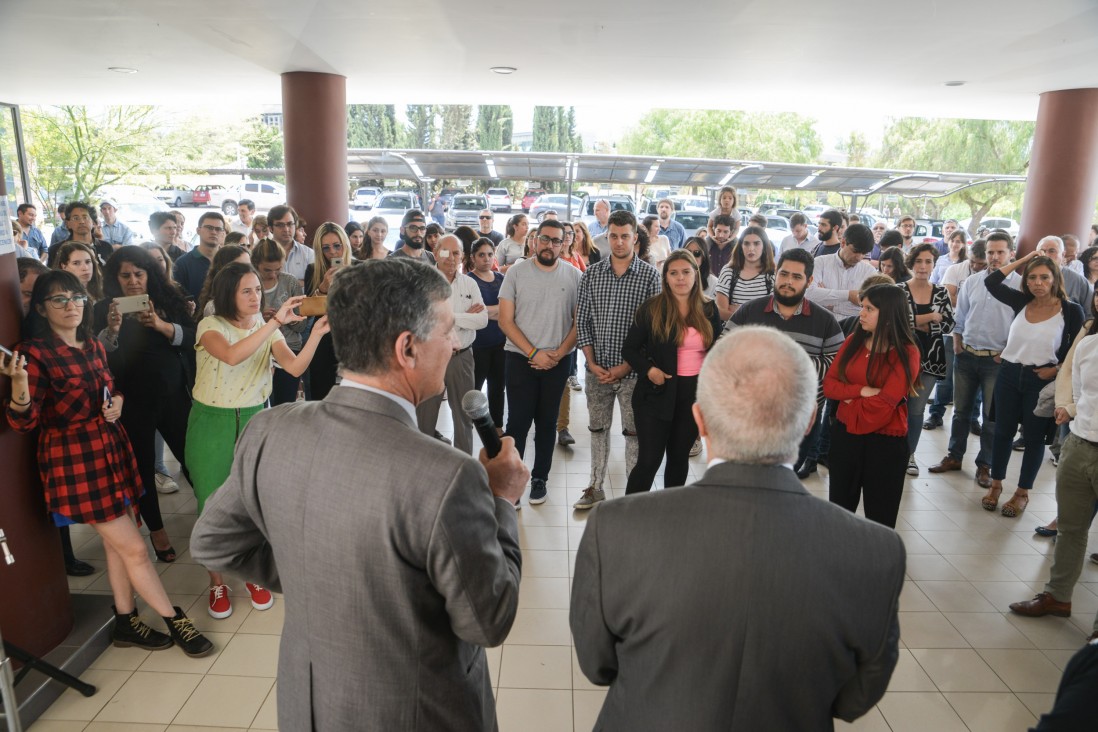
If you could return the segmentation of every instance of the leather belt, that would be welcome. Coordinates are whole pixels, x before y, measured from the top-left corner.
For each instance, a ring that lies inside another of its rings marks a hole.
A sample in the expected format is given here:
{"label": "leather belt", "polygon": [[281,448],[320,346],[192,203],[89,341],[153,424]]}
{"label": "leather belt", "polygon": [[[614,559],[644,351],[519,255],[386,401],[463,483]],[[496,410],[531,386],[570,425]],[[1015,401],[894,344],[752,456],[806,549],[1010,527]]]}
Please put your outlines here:
{"label": "leather belt", "polygon": [[1001,355],[1001,351],[987,350],[978,350],[971,347],[966,344],[963,347],[966,352],[978,357],[995,357]]}
{"label": "leather belt", "polygon": [[455,354],[460,354],[465,352],[471,349],[472,345],[463,348],[456,351],[455,350]]}

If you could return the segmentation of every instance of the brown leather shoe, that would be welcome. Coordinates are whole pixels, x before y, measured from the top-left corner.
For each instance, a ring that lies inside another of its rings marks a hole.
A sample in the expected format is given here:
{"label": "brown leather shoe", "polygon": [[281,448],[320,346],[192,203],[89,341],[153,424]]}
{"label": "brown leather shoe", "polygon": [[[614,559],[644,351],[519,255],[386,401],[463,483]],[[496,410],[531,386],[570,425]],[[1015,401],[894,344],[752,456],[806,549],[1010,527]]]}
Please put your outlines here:
{"label": "brown leather shoe", "polygon": [[1047,615],[1051,615],[1059,617],[1071,617],[1071,602],[1057,602],[1049,592],[1042,592],[1033,599],[1027,601],[1012,603],[1009,607],[1012,612],[1029,617],[1041,617]]}
{"label": "brown leather shoe", "polygon": [[962,466],[962,462],[948,455],[937,464],[929,467],[929,472],[938,474],[941,473],[961,470]]}
{"label": "brown leather shoe", "polygon": [[976,477],[976,481],[979,486],[986,489],[991,487],[992,481],[990,474],[990,468],[986,466],[977,466]]}
{"label": "brown leather shoe", "polygon": [[1088,637],[1087,642],[1089,643],[1098,640],[1098,631],[1095,631]]}

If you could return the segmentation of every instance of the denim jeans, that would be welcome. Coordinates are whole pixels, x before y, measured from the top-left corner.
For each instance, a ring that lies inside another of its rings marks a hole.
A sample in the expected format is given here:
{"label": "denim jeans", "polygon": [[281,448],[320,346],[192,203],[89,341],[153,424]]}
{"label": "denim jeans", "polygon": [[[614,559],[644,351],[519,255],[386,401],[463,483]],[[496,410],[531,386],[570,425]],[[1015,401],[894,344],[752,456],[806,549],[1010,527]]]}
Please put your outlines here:
{"label": "denim jeans", "polygon": [[626,474],[631,473],[638,460],[638,441],[633,411],[632,398],[637,382],[636,378],[622,380],[614,384],[602,384],[591,371],[587,370],[585,377],[585,387],[589,416],[589,430],[591,434],[591,476],[589,485],[602,490],[610,451],[610,436],[615,401],[621,412],[622,429],[626,432],[625,442]]}
{"label": "denim jeans", "polygon": [[992,455],[991,478],[1003,481],[1012,451],[1012,443],[1020,423],[1023,429],[1024,448],[1018,483],[1020,489],[1031,489],[1044,456],[1044,439],[1050,419],[1046,417],[1037,417],[1034,412],[1041,389],[1051,381],[1039,378],[1033,367],[1003,360],[996,380],[994,394],[994,404],[996,416]]}
{"label": "denim jeans", "polygon": [[907,397],[908,417],[908,428],[907,439],[909,455],[914,455],[921,436],[924,411],[937,377],[925,371],[920,371],[915,384],[917,395]]}
{"label": "denim jeans", "polygon": [[555,428],[563,392],[566,387],[570,360],[566,357],[550,370],[539,370],[532,368],[525,356],[507,350],[505,368],[508,417],[506,433],[514,438],[519,455],[524,456],[528,434],[532,424],[535,430],[535,458],[531,476],[536,479],[547,480],[552,464],[556,438]]}
{"label": "denim jeans", "polygon": [[965,351],[955,355],[954,368],[954,408],[948,450],[948,456],[961,461],[966,451],[971,423],[971,414],[978,396],[982,396],[984,422],[976,462],[977,466],[990,467],[995,428],[989,416],[996,380],[1001,366],[993,356],[977,356]]}
{"label": "denim jeans", "polygon": [[810,430],[800,443],[797,464],[798,465],[806,459],[817,460],[819,453],[820,439],[825,410],[825,404],[818,404],[813,423]]}

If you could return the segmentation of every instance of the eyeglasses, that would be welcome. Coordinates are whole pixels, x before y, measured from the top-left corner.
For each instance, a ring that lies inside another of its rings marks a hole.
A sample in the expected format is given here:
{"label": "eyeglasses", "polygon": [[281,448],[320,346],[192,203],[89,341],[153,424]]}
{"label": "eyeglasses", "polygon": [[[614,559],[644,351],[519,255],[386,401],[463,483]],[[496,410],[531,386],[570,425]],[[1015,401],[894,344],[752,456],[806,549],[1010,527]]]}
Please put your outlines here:
{"label": "eyeglasses", "polygon": [[203,225],[201,228],[209,232],[214,233],[223,233],[226,231],[224,227],[220,227],[208,225]]}
{"label": "eyeglasses", "polygon": [[542,244],[549,244],[555,247],[559,247],[564,243],[564,239],[560,238],[552,238],[546,235],[538,235],[538,241]]}
{"label": "eyeglasses", "polygon": [[338,243],[326,244],[322,244],[321,247],[322,251],[327,251],[331,250],[336,251],[342,251],[343,247],[342,243],[336,242]]}
{"label": "eyeglasses", "polygon": [[406,231],[411,233],[426,231],[426,226],[424,225],[409,224],[404,227]]}
{"label": "eyeglasses", "polygon": [[479,216],[479,220],[490,220],[494,217],[490,216]]}
{"label": "eyeglasses", "polygon": [[275,228],[283,228],[288,229],[296,227],[296,223],[291,221],[292,222],[274,222],[270,225]]}
{"label": "eyeglasses", "polygon": [[52,308],[60,310],[66,309],[71,302],[78,308],[84,307],[89,299],[86,295],[78,295],[71,297],[61,296],[57,296],[46,298],[45,300]]}

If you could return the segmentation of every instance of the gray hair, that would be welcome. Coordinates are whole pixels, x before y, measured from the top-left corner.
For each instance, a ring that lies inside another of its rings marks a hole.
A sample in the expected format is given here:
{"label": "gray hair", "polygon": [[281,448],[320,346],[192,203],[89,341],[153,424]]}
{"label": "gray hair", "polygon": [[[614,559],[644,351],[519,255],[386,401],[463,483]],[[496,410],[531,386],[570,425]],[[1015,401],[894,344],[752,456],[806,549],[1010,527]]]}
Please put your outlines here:
{"label": "gray hair", "polygon": [[1045,242],[1052,241],[1056,243],[1060,252],[1063,253],[1064,249],[1064,242],[1061,237],[1053,235],[1048,235],[1040,239],[1035,248],[1035,249],[1039,249]]}
{"label": "gray hair", "polygon": [[327,300],[328,313],[334,350],[342,368],[362,374],[378,375],[390,368],[396,339],[404,332],[411,332],[418,340],[425,340],[431,336],[436,324],[434,307],[437,302],[448,300],[451,287],[435,267],[401,258],[388,258],[368,261],[344,269],[334,279]]}
{"label": "gray hair", "polygon": [[746,326],[735,329],[720,339],[706,357],[699,378],[697,390],[697,401],[708,431],[710,455],[734,462],[767,465],[795,462],[800,444],[812,419],[817,393],[817,373],[804,349],[785,334],[773,328],[758,326]]}

